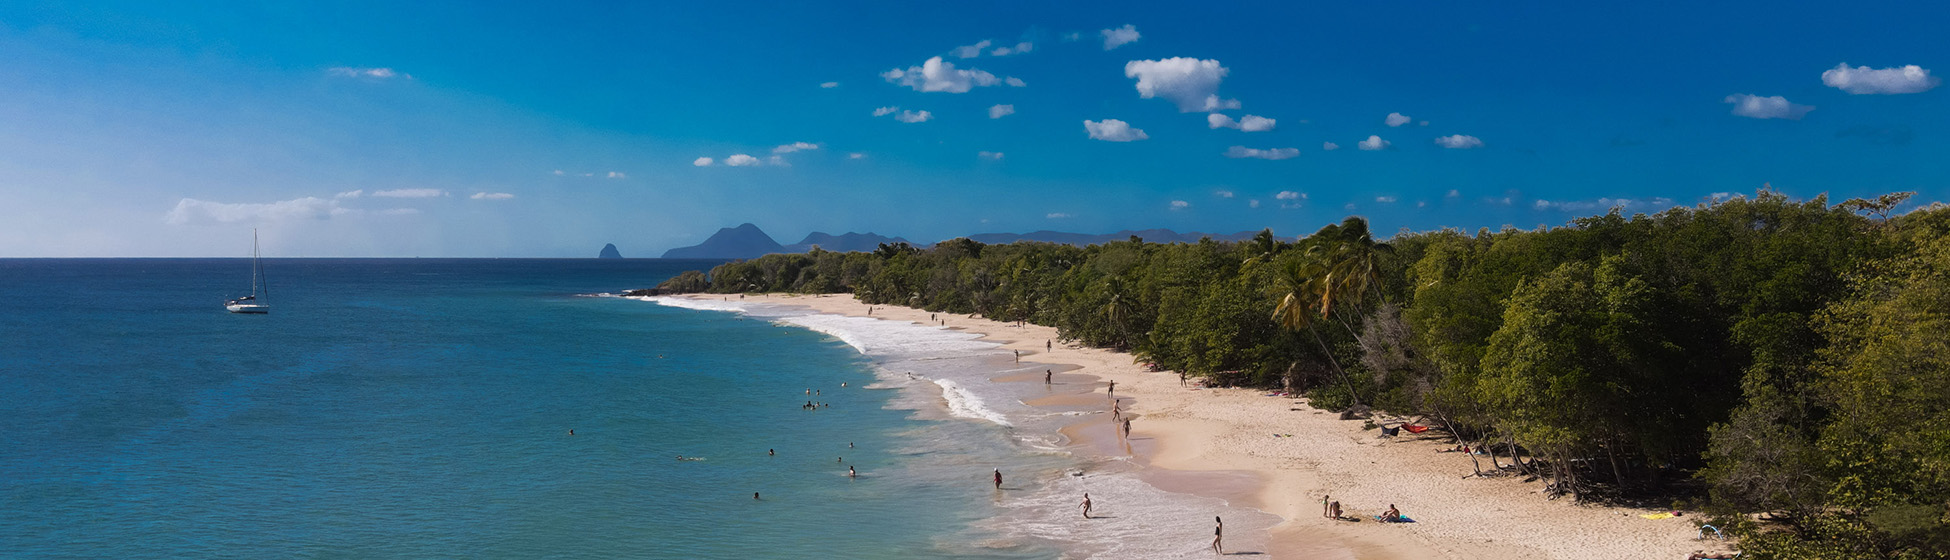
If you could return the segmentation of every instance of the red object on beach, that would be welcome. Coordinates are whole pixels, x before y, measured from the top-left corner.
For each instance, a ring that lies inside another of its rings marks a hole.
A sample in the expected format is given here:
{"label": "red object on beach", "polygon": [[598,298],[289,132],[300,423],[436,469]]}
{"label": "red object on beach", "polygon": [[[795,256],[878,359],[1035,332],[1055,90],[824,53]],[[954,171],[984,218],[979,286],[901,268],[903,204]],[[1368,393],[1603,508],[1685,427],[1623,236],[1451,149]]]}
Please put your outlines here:
{"label": "red object on beach", "polygon": [[1428,430],[1429,426],[1411,425],[1403,425],[1402,427],[1411,433],[1422,433]]}

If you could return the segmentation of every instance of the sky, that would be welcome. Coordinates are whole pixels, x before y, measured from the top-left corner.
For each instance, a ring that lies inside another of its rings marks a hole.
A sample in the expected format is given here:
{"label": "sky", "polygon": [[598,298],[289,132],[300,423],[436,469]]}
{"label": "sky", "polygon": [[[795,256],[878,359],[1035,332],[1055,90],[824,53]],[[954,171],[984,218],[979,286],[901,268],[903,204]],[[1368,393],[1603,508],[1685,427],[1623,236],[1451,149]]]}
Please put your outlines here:
{"label": "sky", "polygon": [[1849,198],[1916,190],[1918,203],[1950,199],[1950,93],[1935,70],[1950,72],[1949,8],[1932,3],[1851,3],[1077,2],[887,3],[781,2],[28,2],[0,3],[0,257],[244,256],[254,227],[271,257],[591,257],[607,242],[634,258],[700,242],[719,228],[751,221],[785,244],[812,232],[872,232],[926,242],[978,233],[1046,230],[1091,233],[1150,228],[1227,233],[1265,228],[1296,237],[1352,214],[1369,217],[1376,231],[1556,226],[1615,207],[1630,215],[1773,189],[1797,197]]}

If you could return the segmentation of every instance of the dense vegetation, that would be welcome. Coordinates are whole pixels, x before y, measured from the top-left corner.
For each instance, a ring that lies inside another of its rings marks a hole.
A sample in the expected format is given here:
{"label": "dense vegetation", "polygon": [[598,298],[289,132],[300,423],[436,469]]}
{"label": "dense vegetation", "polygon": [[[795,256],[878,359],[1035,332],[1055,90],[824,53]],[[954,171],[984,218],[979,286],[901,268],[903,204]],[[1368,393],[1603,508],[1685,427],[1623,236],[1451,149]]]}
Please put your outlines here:
{"label": "dense vegetation", "polygon": [[675,291],[853,293],[862,300],[1056,326],[1068,341],[1132,351],[1139,359],[1229,384],[1283,386],[1307,392],[1316,405],[1335,409],[1369,407],[1427,418],[1462,440],[1492,450],[1488,474],[1523,473],[1549,480],[1551,492],[1583,500],[1693,495],[1742,538],[1742,548],[1753,558],[1941,558],[1950,556],[1950,323],[1950,210],[1940,205],[1892,215],[1907,193],[1830,205],[1822,198],[1801,202],[1764,190],[1755,196],[1628,218],[1615,211],[1554,229],[1408,233],[1378,242],[1358,216],[1289,242],[1266,232],[1249,242],[1150,244],[1137,239],[1085,247],[1032,243],[989,246],[959,238],[927,249],[888,244],[871,253],[772,255],[677,278],[661,287]]}

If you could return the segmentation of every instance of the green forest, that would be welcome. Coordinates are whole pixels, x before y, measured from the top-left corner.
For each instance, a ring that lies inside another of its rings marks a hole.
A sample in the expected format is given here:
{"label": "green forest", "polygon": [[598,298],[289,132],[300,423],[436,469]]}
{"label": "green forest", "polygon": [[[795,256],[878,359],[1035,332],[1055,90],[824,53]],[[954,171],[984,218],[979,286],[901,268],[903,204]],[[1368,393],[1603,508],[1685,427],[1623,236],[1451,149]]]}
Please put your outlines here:
{"label": "green forest", "polygon": [[1898,213],[1911,192],[1831,204],[1824,196],[1801,202],[1765,189],[1756,194],[1644,215],[1610,212],[1551,229],[1405,232],[1379,240],[1362,217],[1351,217],[1295,240],[1263,232],[1251,241],[1156,244],[1137,239],[1084,247],[1028,242],[991,246],[959,238],[926,248],[884,244],[871,253],[776,254],[679,275],[658,287],[663,292],[851,293],[867,302],[1055,326],[1067,341],[1131,352],[1136,359],[1229,385],[1289,388],[1328,410],[1371,409],[1426,419],[1460,441],[1491,450],[1478,470],[1539,478],[1553,497],[1605,502],[1670,504],[1700,511],[1737,537],[1746,557],[1791,559],[1950,558],[1950,206],[1938,204]]}

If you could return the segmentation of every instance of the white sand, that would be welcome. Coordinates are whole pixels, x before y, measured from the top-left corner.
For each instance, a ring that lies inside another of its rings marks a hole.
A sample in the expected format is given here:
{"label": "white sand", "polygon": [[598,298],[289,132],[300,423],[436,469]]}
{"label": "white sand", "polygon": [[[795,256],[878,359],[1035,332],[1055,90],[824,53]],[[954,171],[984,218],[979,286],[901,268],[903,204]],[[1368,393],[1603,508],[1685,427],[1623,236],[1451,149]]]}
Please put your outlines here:
{"label": "white sand", "polygon": [[[1287,520],[1273,529],[1271,558],[1482,559],[1506,560],[1536,558],[1679,559],[1696,550],[1726,548],[1697,540],[1693,516],[1648,521],[1637,515],[1654,511],[1574,505],[1568,497],[1550,502],[1540,492],[1543,482],[1522,483],[1519,478],[1463,478],[1475,472],[1466,454],[1435,452],[1451,444],[1408,434],[1389,439],[1290,398],[1264,396],[1259,390],[1184,388],[1176,373],[1145,373],[1127,354],[1058,344],[1045,354],[1044,343],[1057,337],[1054,327],[1016,325],[957,315],[945,315],[948,326],[979,334],[1022,353],[1023,361],[1080,366],[1071,372],[1114,381],[1125,411],[1134,414],[1132,448],[1156,473],[1146,479],[1169,490],[1240,500]],[[746,301],[806,306],[825,313],[866,317],[867,306],[848,296],[747,296]],[[873,318],[927,322],[929,311],[875,305]],[[1364,522],[1331,521],[1321,517],[1323,493],[1341,502],[1346,514]],[[1381,524],[1368,519],[1393,503],[1417,524]],[[1116,453],[1112,446],[1092,446],[1080,442],[1080,453]],[[1091,430],[1065,429],[1070,435],[1088,440]],[[1106,425],[1098,436],[1112,436]]]}

